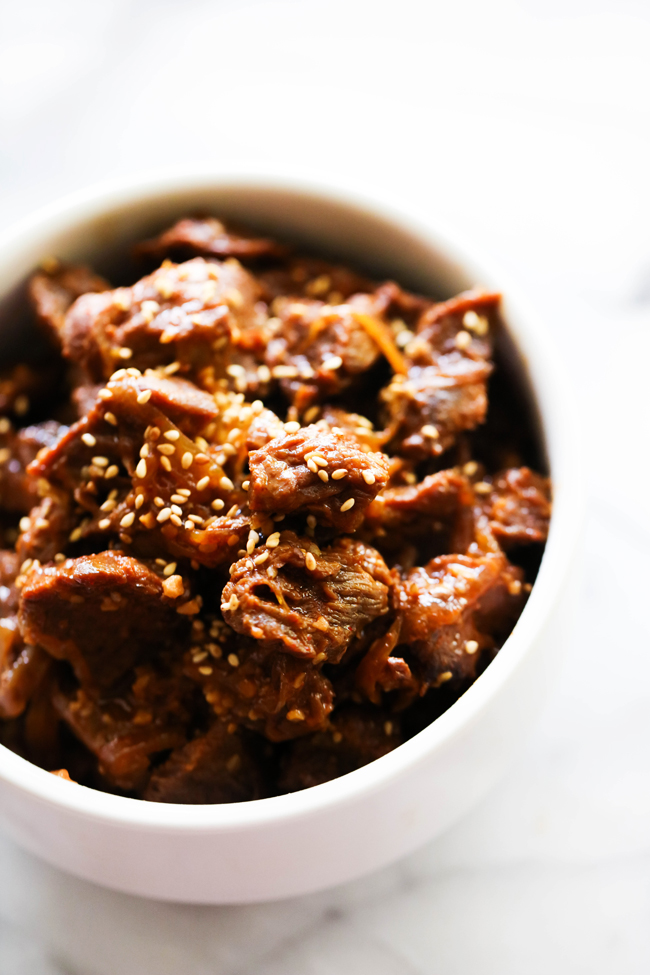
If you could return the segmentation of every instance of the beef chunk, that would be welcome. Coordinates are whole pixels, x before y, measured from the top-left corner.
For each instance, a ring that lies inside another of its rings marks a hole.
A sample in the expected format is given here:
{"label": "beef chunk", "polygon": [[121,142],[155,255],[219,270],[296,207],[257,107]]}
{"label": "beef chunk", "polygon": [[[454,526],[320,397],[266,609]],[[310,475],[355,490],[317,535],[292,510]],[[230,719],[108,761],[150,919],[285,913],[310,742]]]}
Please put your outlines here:
{"label": "beef chunk", "polygon": [[273,332],[266,351],[266,362],[274,376],[281,380],[282,390],[300,411],[316,400],[337,394],[350,385],[354,377],[368,370],[379,357],[380,349],[362,323],[375,312],[372,300],[368,295],[356,295],[347,304],[335,306],[316,300],[275,299],[273,306],[275,316],[271,321]]}
{"label": "beef chunk", "polygon": [[231,257],[239,258],[280,257],[287,253],[287,248],[270,239],[242,235],[228,230],[221,221],[211,217],[181,219],[170,228],[151,240],[144,241],[136,247],[136,254],[144,256],[151,256],[156,258],[197,256],[222,258]]}
{"label": "beef chunk", "polygon": [[320,524],[333,527],[342,532],[352,532],[361,524],[365,508],[388,481],[388,460],[382,453],[365,453],[354,440],[341,432],[327,431],[312,425],[280,438],[276,438],[249,456],[250,475],[249,504],[252,511],[286,514],[300,511],[315,517]]}
{"label": "beef chunk", "polygon": [[222,592],[222,610],[226,622],[237,632],[264,642],[266,646],[307,658],[336,662],[340,660],[355,632],[376,617],[387,612],[391,576],[379,553],[371,547],[350,539],[341,539],[323,552],[310,539],[300,539],[293,532],[286,531],[272,536],[258,549],[232,566],[230,580]]}
{"label": "beef chunk", "polygon": [[71,542],[91,536],[117,534],[125,545],[135,544],[138,552],[147,555],[169,554],[194,559],[210,567],[229,560],[248,533],[248,519],[241,512],[245,492],[236,489],[221,463],[230,464],[230,456],[194,434],[216,420],[218,411],[212,397],[183,380],[117,373],[100,393],[93,411],[72,427],[53,449],[40,456],[30,470],[74,496],[74,501],[89,513],[71,533]]}
{"label": "beef chunk", "polygon": [[367,526],[389,533],[398,533],[402,538],[405,531],[420,533],[426,530],[428,521],[448,523],[453,520],[460,506],[472,506],[473,496],[468,480],[455,469],[441,471],[426,477],[416,484],[384,489],[368,507],[365,516]]}
{"label": "beef chunk", "polygon": [[340,304],[354,294],[372,291],[374,286],[371,281],[346,267],[332,264],[322,259],[298,257],[287,260],[277,267],[263,270],[258,276],[264,290],[264,298],[269,301],[277,297],[291,296],[325,300],[334,305]]}
{"label": "beef chunk", "polygon": [[69,264],[53,259],[32,276],[28,284],[28,294],[38,320],[54,343],[59,346],[66,312],[77,298],[87,293],[107,291],[110,287],[109,283],[86,267]]}
{"label": "beef chunk", "polygon": [[131,287],[98,294],[87,294],[78,299],[67,312],[62,332],[64,354],[83,368],[93,381],[106,380],[120,363],[143,369],[180,361],[188,370],[218,365],[224,377],[233,350],[241,344],[250,351],[251,344],[262,353],[267,339],[265,306],[258,306],[259,288],[253,277],[233,259],[222,264],[197,258],[180,265],[166,264]]}
{"label": "beef chunk", "polygon": [[109,687],[135,664],[182,640],[187,623],[176,612],[174,596],[166,596],[166,581],[142,563],[119,552],[106,551],[99,554],[72,559],[51,567],[31,567],[22,590],[19,615],[22,631],[27,642],[41,645],[55,658],[69,660],[80,682],[100,687]]}
{"label": "beef chunk", "polygon": [[346,705],[335,711],[331,717],[328,729],[292,743],[284,761],[279,784],[283,791],[292,792],[317,785],[353,771],[386,754],[398,746],[402,740],[399,728],[399,720],[377,709],[356,705]]}
{"label": "beef chunk", "polygon": [[3,511],[19,514],[26,514],[40,501],[38,479],[27,474],[27,467],[42,449],[52,447],[67,429],[55,421],[51,420],[21,429],[15,433],[8,426],[6,434],[0,431],[0,506]]}
{"label": "beef chunk", "polygon": [[97,759],[99,772],[110,787],[128,791],[141,790],[148,780],[152,759],[170,750],[181,747],[187,739],[187,728],[192,712],[192,688],[178,672],[160,673],[160,663],[157,668],[142,666],[137,668],[129,684],[120,686],[120,694],[104,697],[89,692],[88,687],[74,690],[57,689],[53,695],[53,702],[58,714],[74,734]]}
{"label": "beef chunk", "polygon": [[309,733],[323,726],[333,706],[334,696],[330,681],[322,673],[322,661],[300,658],[281,650],[270,648],[262,641],[240,637],[220,620],[197,621],[193,625],[193,646],[186,656],[185,673],[202,686],[206,699],[217,716],[240,723],[274,741],[280,741]]}
{"label": "beef chunk", "polygon": [[522,570],[510,564],[501,552],[479,556],[443,555],[432,560],[424,567],[417,567],[408,572],[394,590],[394,605],[402,620],[400,641],[416,675],[431,686],[436,687],[452,679],[458,683],[474,680],[483,651],[495,650],[495,634],[508,631],[518,616],[525,601]]}
{"label": "beef chunk", "polygon": [[481,510],[488,518],[491,531],[504,549],[533,542],[544,542],[547,537],[551,510],[550,480],[525,468],[510,469],[485,480],[474,487],[479,497]]}
{"label": "beef chunk", "polygon": [[5,719],[14,718],[23,713],[35,690],[45,675],[48,665],[48,656],[38,647],[25,644],[22,639],[16,616],[8,616],[0,619],[0,718]]}
{"label": "beef chunk", "polygon": [[264,792],[263,778],[259,763],[248,740],[235,726],[217,720],[208,732],[174,751],[166,762],[154,771],[142,797],[151,801],[193,804],[249,801],[261,797]]}
{"label": "beef chunk", "polygon": [[405,349],[407,365],[407,375],[395,375],[381,395],[390,441],[389,448],[417,460],[438,456],[453,444],[459,432],[473,429],[484,421],[487,408],[486,383],[491,371],[488,315],[493,315],[499,300],[499,295],[469,292],[447,302],[431,306],[420,318],[415,336]]}

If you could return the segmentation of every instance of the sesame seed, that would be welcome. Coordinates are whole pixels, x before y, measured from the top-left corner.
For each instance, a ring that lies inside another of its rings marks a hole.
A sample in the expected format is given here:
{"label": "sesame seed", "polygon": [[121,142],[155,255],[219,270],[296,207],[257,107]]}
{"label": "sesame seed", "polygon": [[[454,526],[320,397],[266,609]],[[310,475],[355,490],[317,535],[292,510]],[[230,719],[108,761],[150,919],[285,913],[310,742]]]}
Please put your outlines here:
{"label": "sesame seed", "polygon": [[492,485],[485,481],[481,481],[474,484],[474,490],[477,494],[481,495],[485,495],[489,494],[492,490]]}
{"label": "sesame seed", "polygon": [[138,494],[135,499],[135,506],[136,510],[140,509],[144,503],[144,495],[142,494]]}
{"label": "sesame seed", "polygon": [[219,483],[220,487],[225,490],[233,490],[234,486],[233,482],[225,475],[221,477]]}
{"label": "sesame seed", "polygon": [[166,521],[170,518],[172,513],[171,508],[165,507],[157,514],[157,522],[162,523]]}
{"label": "sesame seed", "polygon": [[276,548],[280,543],[280,532],[274,532],[267,538],[266,542],[267,548]]}
{"label": "sesame seed", "polygon": [[206,454],[202,453],[197,453],[194,459],[195,463],[201,465],[209,463],[210,458]]}
{"label": "sesame seed", "polygon": [[178,440],[180,436],[180,432],[174,429],[165,431],[163,435],[166,439],[170,441],[174,441]]}
{"label": "sesame seed", "polygon": [[233,653],[230,653],[227,658],[228,662],[231,666],[235,668],[239,666],[239,659],[237,655]]}
{"label": "sesame seed", "polygon": [[310,458],[307,462],[307,466],[311,472],[317,474],[318,472],[318,468],[314,460]]}
{"label": "sesame seed", "polygon": [[391,735],[393,731],[393,725],[391,721],[386,721],[384,724],[384,731],[387,736]]}
{"label": "sesame seed", "polygon": [[56,563],[60,563],[65,561],[66,557],[64,553],[56,553],[54,557],[55,564]]}
{"label": "sesame seed", "polygon": [[154,503],[156,506],[161,508],[165,506],[165,503],[163,499],[157,496],[154,499]]}
{"label": "sesame seed", "polygon": [[91,433],[85,432],[87,433],[82,434],[81,439],[87,446],[92,447],[96,445],[96,439]]}
{"label": "sesame seed", "polygon": [[103,519],[98,522],[98,526],[101,530],[105,530],[109,528],[111,523],[110,519],[106,518],[104,519]]}
{"label": "sesame seed", "polygon": [[22,394],[15,398],[13,405],[13,409],[17,416],[21,416],[25,415],[29,411],[30,405],[29,399],[26,395]]}
{"label": "sesame seed", "polygon": [[250,530],[246,546],[246,550],[248,554],[252,554],[255,548],[258,543],[260,538],[259,534],[255,530]]}
{"label": "sesame seed", "polygon": [[112,374],[110,378],[111,381],[115,380],[116,381],[121,379],[126,376],[126,370],[122,368],[123,369],[119,369]]}
{"label": "sesame seed", "polygon": [[307,524],[311,529],[315,528],[317,524],[317,520],[315,516],[310,514],[311,515],[308,515],[306,519]]}
{"label": "sesame seed", "polygon": [[228,511],[226,516],[230,518],[235,517],[239,512],[239,506],[235,503]]}
{"label": "sesame seed", "polygon": [[111,479],[119,474],[119,467],[114,464],[109,466],[106,470],[104,475],[106,479]]}
{"label": "sesame seed", "polygon": [[181,362],[175,361],[163,368],[164,374],[168,376],[172,375],[178,371],[181,367]]}
{"label": "sesame seed", "polygon": [[298,371],[295,366],[285,365],[278,365],[273,368],[272,373],[274,377],[279,379],[286,378],[296,378],[298,375]]}
{"label": "sesame seed", "polygon": [[144,300],[141,305],[141,313],[147,324],[149,324],[160,310],[159,304],[154,300]]}
{"label": "sesame seed", "polygon": [[347,469],[340,468],[334,471],[331,476],[333,480],[339,480],[347,476],[348,472]]}
{"label": "sesame seed", "polygon": [[186,488],[178,488],[177,490],[177,494],[183,496],[188,499],[191,495],[191,490]]}
{"label": "sesame seed", "polygon": [[103,415],[106,422],[113,426],[117,426],[118,422],[116,416],[111,412],[107,412]]}
{"label": "sesame seed", "polygon": [[336,355],[325,360],[322,364],[322,368],[331,371],[335,371],[343,365],[343,361],[341,357]]}
{"label": "sesame seed", "polygon": [[208,487],[210,480],[209,476],[206,475],[198,481],[196,486],[197,490],[201,491]]}
{"label": "sesame seed", "polygon": [[233,546],[239,543],[239,537],[238,535],[233,533],[229,536],[227,541],[228,545],[232,547]]}
{"label": "sesame seed", "polygon": [[100,507],[100,511],[106,511],[110,512],[116,507],[117,503],[114,499],[107,499]]}
{"label": "sesame seed", "polygon": [[200,516],[195,514],[190,514],[187,519],[191,521],[197,525],[201,525],[204,523],[204,519]]}
{"label": "sesame seed", "polygon": [[213,667],[206,665],[198,668],[199,673],[205,676],[210,676],[213,672]]}
{"label": "sesame seed", "polygon": [[470,309],[463,315],[463,323],[464,327],[474,332],[479,336],[483,336],[487,334],[489,327],[488,322],[486,318],[478,315],[476,311]]}
{"label": "sesame seed", "polygon": [[172,512],[176,514],[177,515],[182,515],[183,513],[182,509],[176,504],[172,504],[171,507]]}
{"label": "sesame seed", "polygon": [[341,505],[340,511],[345,512],[349,510],[354,506],[355,502],[355,498],[350,498]]}
{"label": "sesame seed", "polygon": [[78,541],[82,535],[82,527],[77,527],[70,533],[69,537],[69,541],[74,542]]}
{"label": "sesame seed", "polygon": [[223,509],[226,503],[221,499],[216,499],[212,501],[211,506],[215,511],[219,511]]}
{"label": "sesame seed", "polygon": [[170,522],[178,527],[182,527],[183,524],[182,520],[177,514],[173,513],[170,517]]}
{"label": "sesame seed", "polygon": [[362,475],[363,479],[368,486],[374,485],[376,479],[374,473],[368,470],[363,470]]}
{"label": "sesame seed", "polygon": [[296,421],[289,421],[284,424],[284,428],[287,433],[292,434],[297,433],[300,429],[300,423]]}
{"label": "sesame seed", "polygon": [[266,572],[267,570],[267,575],[272,579],[276,578],[277,574],[277,570],[275,566],[268,566]]}
{"label": "sesame seed", "polygon": [[147,403],[151,399],[152,393],[152,389],[148,389],[140,392],[137,397],[136,400],[139,405],[143,405]]}
{"label": "sesame seed", "polygon": [[227,374],[234,378],[245,377],[245,370],[243,366],[239,364],[230,364],[226,370]]}
{"label": "sesame seed", "polygon": [[479,643],[475,640],[467,640],[465,644],[464,648],[466,652],[471,655],[475,654],[479,648]]}
{"label": "sesame seed", "polygon": [[142,478],[146,477],[147,473],[147,466],[146,461],[143,457],[139,462],[135,470],[136,475],[138,478]]}
{"label": "sesame seed", "polygon": [[305,561],[306,567],[311,571],[316,570],[316,561],[314,556],[310,551],[306,556]]}
{"label": "sesame seed", "polygon": [[131,349],[127,347],[123,347],[118,350],[118,357],[126,360],[132,357],[133,353]]}
{"label": "sesame seed", "polygon": [[184,594],[184,587],[182,577],[179,575],[172,575],[164,580],[162,584],[163,594],[169,598],[177,598]]}
{"label": "sesame seed", "polygon": [[124,515],[120,522],[120,527],[127,528],[134,524],[135,516],[134,512],[129,512]]}
{"label": "sesame seed", "polygon": [[31,527],[31,521],[29,517],[25,516],[20,519],[19,526],[21,532],[27,532]]}
{"label": "sesame seed", "polygon": [[195,527],[194,522],[188,519],[184,524],[185,529],[189,531],[191,531],[195,530]]}
{"label": "sesame seed", "polygon": [[91,462],[96,466],[102,468],[107,467],[109,462],[105,456],[97,456],[93,457]]}
{"label": "sesame seed", "polygon": [[256,557],[253,561],[256,566],[262,565],[264,562],[268,560],[269,556],[269,552],[265,551]]}
{"label": "sesame seed", "polygon": [[478,469],[478,465],[476,461],[471,461],[466,463],[463,467],[463,472],[466,476],[470,477],[476,474]]}
{"label": "sesame seed", "polygon": [[11,427],[11,423],[8,417],[2,417],[0,420],[0,434],[4,434],[8,433]]}
{"label": "sesame seed", "polygon": [[434,425],[430,424],[426,424],[421,427],[421,432],[423,436],[433,439],[439,439],[439,431]]}
{"label": "sesame seed", "polygon": [[168,457],[162,456],[160,459],[161,466],[168,472],[171,472],[172,468],[171,463]]}
{"label": "sesame seed", "polygon": [[472,338],[470,333],[462,330],[457,333],[455,340],[456,347],[462,350],[467,349],[470,344],[471,344]]}
{"label": "sesame seed", "polygon": [[160,429],[156,426],[152,426],[147,428],[145,432],[145,436],[148,436],[154,441],[158,440],[161,434]]}
{"label": "sesame seed", "polygon": [[166,443],[156,445],[156,450],[160,453],[166,456],[172,456],[175,452],[176,448],[172,444]]}
{"label": "sesame seed", "polygon": [[191,465],[193,461],[193,455],[189,450],[182,455],[181,461],[181,465],[184,469],[188,469]]}
{"label": "sesame seed", "polygon": [[322,470],[318,470],[318,477],[326,484],[329,480],[329,476],[327,472],[321,469]]}

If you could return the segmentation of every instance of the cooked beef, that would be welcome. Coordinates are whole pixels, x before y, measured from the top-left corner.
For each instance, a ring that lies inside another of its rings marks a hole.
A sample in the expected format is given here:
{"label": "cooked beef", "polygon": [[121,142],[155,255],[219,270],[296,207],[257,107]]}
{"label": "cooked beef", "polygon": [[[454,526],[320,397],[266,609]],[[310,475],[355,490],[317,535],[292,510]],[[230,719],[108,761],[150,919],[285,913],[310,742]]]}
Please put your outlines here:
{"label": "cooked beef", "polygon": [[252,452],[249,457],[250,473],[249,504],[252,511],[285,514],[300,512],[314,517],[318,523],[348,533],[360,526],[365,508],[388,481],[388,463],[383,454],[364,452],[355,440],[345,434],[311,425],[270,441],[260,450]]}
{"label": "cooked beef", "polygon": [[46,332],[56,345],[61,344],[61,335],[67,310],[77,298],[85,294],[107,291],[110,287],[107,281],[97,275],[89,268],[66,263],[55,260],[46,261],[43,267],[32,276],[28,284],[29,297],[38,321],[45,328]]}
{"label": "cooked beef", "polygon": [[223,591],[221,608],[227,623],[237,632],[260,641],[269,649],[276,649],[316,661],[339,662],[356,631],[372,620],[388,611],[388,597],[391,575],[378,552],[360,542],[342,538],[323,551],[309,539],[300,538],[292,532],[285,531],[271,535],[265,543],[231,567],[231,576]]}
{"label": "cooked beef", "polygon": [[187,628],[186,621],[176,611],[184,589],[176,596],[169,585],[169,578],[163,578],[139,561],[116,551],[70,559],[51,567],[33,566],[29,571],[22,589],[19,618],[23,635],[28,642],[42,646],[55,658],[69,660],[81,684],[109,688],[132,667],[182,640]]}
{"label": "cooked beef", "polygon": [[372,708],[355,705],[344,705],[333,714],[328,729],[297,740],[292,743],[284,761],[279,781],[281,791],[292,792],[315,786],[353,771],[390,752],[401,743],[399,720],[377,708]]}
{"label": "cooked beef", "polygon": [[492,369],[492,339],[499,329],[498,294],[470,291],[443,303],[405,291],[394,281],[374,282],[351,269],[294,253],[274,241],[239,232],[208,216],[186,218],[134,250],[148,275],[114,290],[89,269],[49,260],[27,285],[35,317],[52,341],[49,362],[12,366],[0,375],[0,529],[6,550],[0,551],[0,740],[32,762],[85,785],[159,802],[212,803],[248,801],[319,784],[372,762],[433,721],[476,679],[506,640],[525,603],[550,524],[550,481],[522,464],[534,459],[535,430],[525,413],[514,415],[507,371],[497,373],[488,423],[487,381]]}
{"label": "cooked beef", "polygon": [[144,256],[158,258],[196,255],[206,257],[236,258],[281,257],[286,254],[287,248],[268,238],[243,236],[228,230],[221,221],[211,217],[181,219],[170,228],[156,237],[141,243],[136,247],[136,254]]}

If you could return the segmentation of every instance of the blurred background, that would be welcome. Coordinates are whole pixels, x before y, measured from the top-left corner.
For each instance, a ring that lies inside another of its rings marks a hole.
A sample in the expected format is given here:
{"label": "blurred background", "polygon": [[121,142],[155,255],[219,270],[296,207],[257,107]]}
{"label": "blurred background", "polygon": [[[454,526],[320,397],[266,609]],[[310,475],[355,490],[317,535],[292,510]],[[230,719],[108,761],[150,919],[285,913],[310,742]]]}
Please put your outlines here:
{"label": "blurred background", "polygon": [[10,975],[213,975],[328,975],[343,972],[412,975],[647,972],[650,967],[650,668],[647,614],[648,552],[650,293],[650,6],[647,0],[458,0],[116,0],[0,0],[0,220],[3,227],[69,191],[112,176],[179,164],[283,167],[342,183],[456,227],[519,282],[541,313],[571,374],[582,419],[588,494],[587,555],[576,638],[543,723],[506,781],[446,836],[389,870],[341,889],[287,903],[243,908],[187,908],[124,897],[63,876],[0,840],[0,973]]}

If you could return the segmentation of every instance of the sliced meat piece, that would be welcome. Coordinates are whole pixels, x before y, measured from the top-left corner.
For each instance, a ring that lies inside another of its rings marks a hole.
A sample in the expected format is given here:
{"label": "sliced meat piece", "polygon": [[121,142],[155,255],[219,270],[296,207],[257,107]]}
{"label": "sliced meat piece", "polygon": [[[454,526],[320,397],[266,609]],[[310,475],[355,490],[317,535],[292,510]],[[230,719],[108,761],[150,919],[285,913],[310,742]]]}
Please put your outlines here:
{"label": "sliced meat piece", "polygon": [[442,522],[441,528],[453,522],[460,506],[471,507],[474,497],[468,480],[455,469],[448,469],[428,476],[416,484],[384,489],[367,508],[364,521],[370,528],[389,533],[396,532],[402,536],[405,531],[421,534],[427,530],[428,522]]}
{"label": "sliced meat piece", "polygon": [[70,661],[79,681],[90,686],[109,687],[136,664],[181,642],[188,626],[183,618],[176,613],[176,597],[166,595],[168,581],[137,560],[115,551],[107,551],[100,554],[71,559],[51,567],[31,567],[22,588],[19,615],[22,632],[26,642],[40,645],[54,657]]}
{"label": "sliced meat piece", "polygon": [[142,797],[150,801],[192,804],[224,803],[248,801],[263,797],[264,785],[259,761],[255,755],[249,740],[233,725],[217,720],[206,734],[196,738],[174,751],[166,762],[154,771]]}
{"label": "sliced meat piece", "polygon": [[0,508],[5,511],[17,514],[27,514],[40,500],[38,479],[27,473],[27,468],[43,448],[51,448],[68,429],[54,420],[50,420],[24,428],[14,433],[10,427],[6,433],[2,433],[0,429]]}
{"label": "sliced meat piece", "polygon": [[76,530],[77,518],[65,493],[57,490],[51,489],[49,494],[20,521],[21,532],[15,546],[21,563],[30,560],[43,563],[51,562],[57,556],[63,556],[69,544],[70,536]]}
{"label": "sliced meat piece", "polygon": [[39,323],[45,328],[46,332],[56,345],[60,345],[62,328],[67,310],[77,298],[87,293],[108,291],[110,284],[87,267],[75,265],[52,259],[31,277],[28,284],[28,295]]}
{"label": "sliced meat piece", "polygon": [[67,312],[62,333],[64,355],[83,367],[90,379],[96,381],[106,380],[115,370],[117,365],[126,365],[142,369],[180,362],[185,370],[199,370],[207,366],[219,367],[219,374],[224,377],[233,353],[241,342],[247,350],[258,349],[261,362],[267,338],[265,305],[258,305],[260,292],[256,280],[235,260],[220,263],[197,258],[180,265],[169,262],[131,287],[98,294],[87,294],[78,299]]}
{"label": "sliced meat piece", "polygon": [[481,510],[488,518],[491,531],[504,549],[524,544],[545,542],[547,537],[551,512],[551,488],[549,479],[533,472],[527,466],[504,471],[475,485]]}
{"label": "sliced meat piece", "polygon": [[331,715],[328,729],[292,742],[283,763],[279,784],[282,791],[292,792],[318,785],[353,771],[390,752],[402,742],[398,718],[373,707],[354,705],[344,705]]}
{"label": "sliced meat piece", "polygon": [[484,421],[487,409],[486,383],[492,369],[491,361],[490,323],[496,314],[500,296],[492,293],[466,292],[449,301],[430,306],[420,317],[415,336],[405,347],[407,375],[396,375],[380,395],[384,408],[384,420],[389,438],[389,449],[418,461],[440,455],[454,443],[458,432],[473,429]]}
{"label": "sliced meat piece", "polygon": [[341,539],[323,552],[312,542],[287,531],[273,535],[258,549],[232,566],[230,580],[223,589],[221,608],[226,622],[237,632],[264,642],[265,646],[301,657],[338,662],[356,631],[375,618],[387,612],[391,575],[379,553],[371,547],[350,539]]}
{"label": "sliced meat piece", "polygon": [[8,616],[0,619],[0,719],[14,718],[23,713],[35,690],[42,680],[48,668],[49,658],[39,647],[24,644],[16,616]]}
{"label": "sliced meat piece", "polygon": [[[82,688],[72,691],[56,690],[53,695],[53,702],[57,712],[73,733],[97,759],[99,772],[110,787],[131,792],[140,790],[147,784],[152,758],[183,745],[187,739],[187,724],[189,720],[188,690],[177,682],[158,678],[154,671],[148,671],[148,685],[164,691],[164,696],[159,693],[153,705],[149,702],[142,704],[131,691],[104,700],[90,695]],[[139,674],[134,684],[142,683],[145,675]]]}
{"label": "sliced meat piece", "polygon": [[368,370],[379,359],[380,349],[362,323],[364,318],[375,314],[375,308],[370,295],[356,295],[346,304],[335,306],[316,300],[301,300],[278,298],[273,303],[274,318],[270,322],[274,330],[266,351],[266,363],[274,377],[281,381],[281,387],[287,398],[301,411],[317,400],[332,397],[350,385],[354,377]]}
{"label": "sliced meat piece", "polygon": [[355,440],[341,432],[337,433],[311,425],[283,437],[274,439],[249,456],[250,476],[249,505],[252,511],[285,514],[300,511],[314,516],[320,524],[333,527],[342,532],[353,532],[362,522],[365,508],[388,481],[389,460],[382,454],[364,452]]}
{"label": "sliced meat piece", "polygon": [[477,666],[484,651],[495,650],[500,635],[507,634],[519,615],[525,601],[522,570],[510,564],[502,552],[478,556],[444,554],[432,560],[426,566],[413,568],[394,588],[394,606],[402,619],[400,647],[416,676],[435,688],[453,679],[456,683],[471,682],[477,675]]}
{"label": "sliced meat piece", "polygon": [[341,408],[327,404],[323,404],[322,408],[316,405],[306,412],[304,420],[309,423],[314,423],[318,426],[325,425],[336,433],[341,431],[355,439],[364,452],[379,452],[383,449],[386,439],[384,432],[375,430],[372,422],[366,417],[360,414],[347,412]]}
{"label": "sliced meat piece", "polygon": [[[281,650],[269,649],[263,642],[239,637],[220,620],[207,621],[206,627],[198,619],[193,625],[193,646],[186,656],[185,672],[202,687],[205,698],[218,717],[240,723],[274,741],[281,741],[309,733],[323,726],[333,706],[334,698],[331,683],[322,673],[322,660],[316,663],[311,659],[298,658]],[[200,631],[196,629],[197,624],[204,626]]]}
{"label": "sliced meat piece", "polygon": [[222,258],[233,257],[237,258],[282,257],[287,253],[287,248],[271,239],[249,236],[228,230],[222,222],[212,217],[183,218],[156,237],[138,244],[134,251],[140,256],[150,256],[159,259],[163,257],[186,257],[192,255],[207,257],[213,256]]}
{"label": "sliced meat piece", "polygon": [[284,261],[281,266],[262,270],[257,277],[264,289],[264,299],[270,301],[277,297],[289,296],[321,299],[333,304],[340,304],[354,294],[372,291],[374,286],[370,280],[341,265],[334,265],[322,259],[297,257]]}

